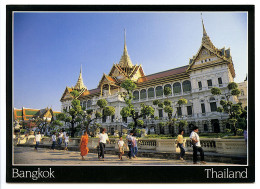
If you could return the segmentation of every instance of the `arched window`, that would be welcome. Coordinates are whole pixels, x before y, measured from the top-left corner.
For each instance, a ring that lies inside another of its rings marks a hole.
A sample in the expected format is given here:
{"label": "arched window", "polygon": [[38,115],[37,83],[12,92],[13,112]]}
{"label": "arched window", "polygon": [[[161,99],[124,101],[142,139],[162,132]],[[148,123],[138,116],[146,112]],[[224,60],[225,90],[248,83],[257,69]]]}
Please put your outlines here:
{"label": "arched window", "polygon": [[157,86],[156,89],[156,97],[158,97],[163,96],[163,90],[162,86]]}
{"label": "arched window", "polygon": [[172,94],[172,86],[170,84],[166,84],[164,87],[164,90],[166,88],[170,88],[171,89],[171,93],[168,95],[171,96]]}
{"label": "arched window", "polygon": [[177,94],[181,92],[181,84],[179,83],[174,83],[173,86],[173,90],[174,94]]}
{"label": "arched window", "polygon": [[190,92],[191,90],[191,82],[188,80],[184,81],[182,84],[183,88],[183,92]]}
{"label": "arched window", "polygon": [[154,98],[154,88],[149,88],[148,91],[148,98]]}
{"label": "arched window", "polygon": [[147,96],[146,89],[142,89],[140,92],[140,99],[146,99]]}
{"label": "arched window", "polygon": [[133,94],[133,100],[139,100],[139,91],[134,91]]}
{"label": "arched window", "polygon": [[87,101],[87,106],[88,108],[92,106],[92,101],[90,100]]}

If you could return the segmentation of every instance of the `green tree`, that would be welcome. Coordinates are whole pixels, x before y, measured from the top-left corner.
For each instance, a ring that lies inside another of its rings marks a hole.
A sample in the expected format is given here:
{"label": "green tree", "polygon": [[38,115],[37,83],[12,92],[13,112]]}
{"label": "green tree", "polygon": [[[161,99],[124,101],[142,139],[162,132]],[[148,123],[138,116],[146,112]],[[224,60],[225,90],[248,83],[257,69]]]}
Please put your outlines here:
{"label": "green tree", "polygon": [[140,118],[146,116],[154,115],[154,109],[150,106],[143,104],[139,105],[141,106],[141,112],[139,113],[138,114],[135,110],[132,102],[133,98],[133,91],[136,87],[136,85],[133,81],[126,79],[120,86],[126,90],[126,93],[122,93],[120,94],[123,98],[127,106],[123,108],[122,109],[120,112],[121,116],[124,117],[131,117],[133,120],[135,125],[134,125],[133,129],[136,130],[134,129],[138,126],[137,121]]}
{"label": "green tree", "polygon": [[167,99],[162,102],[158,101],[159,100],[155,100],[154,99],[153,104],[159,106],[157,107],[163,108],[165,113],[167,113],[168,117],[168,120],[166,124],[167,124],[169,128],[169,132],[173,137],[174,135],[174,127],[176,120],[175,118],[172,118],[173,113],[172,102],[169,100]]}
{"label": "green tree", "polygon": [[164,94],[167,98],[172,92],[172,91],[170,87],[165,87],[164,90]]}
{"label": "green tree", "polygon": [[[237,131],[242,128],[245,129],[247,125],[247,114],[246,107],[244,110],[241,103],[233,104],[233,102],[229,100],[231,96],[237,96],[240,94],[240,90],[238,89],[238,85],[234,82],[232,82],[228,84],[228,93],[224,94],[227,100],[222,100],[221,99],[220,104],[222,107],[218,107],[217,111],[220,112],[225,112],[229,117],[227,121],[232,127],[232,129],[234,133],[234,135],[237,135]],[[219,95],[221,94],[221,90],[218,88],[215,87],[211,89],[211,93],[214,95]]]}
{"label": "green tree", "polygon": [[[180,109],[182,105],[187,104],[187,99],[183,98],[180,98],[177,103],[179,105],[179,109]],[[174,115],[177,115],[177,111],[176,114]]]}
{"label": "green tree", "polygon": [[[92,122],[97,120],[98,119],[102,117],[102,114],[101,112],[92,110],[93,109],[88,109],[90,110],[83,111],[82,117],[84,122],[83,121],[82,129],[85,130],[89,133],[89,126]],[[111,106],[107,106],[108,103],[107,102],[105,99],[101,99],[97,101],[97,104],[101,110],[102,112],[102,108],[104,110],[104,114],[103,116],[110,116],[115,114],[115,108]],[[94,123],[94,127],[98,126],[97,125],[97,123]],[[94,118],[92,118],[93,116],[94,114]]]}

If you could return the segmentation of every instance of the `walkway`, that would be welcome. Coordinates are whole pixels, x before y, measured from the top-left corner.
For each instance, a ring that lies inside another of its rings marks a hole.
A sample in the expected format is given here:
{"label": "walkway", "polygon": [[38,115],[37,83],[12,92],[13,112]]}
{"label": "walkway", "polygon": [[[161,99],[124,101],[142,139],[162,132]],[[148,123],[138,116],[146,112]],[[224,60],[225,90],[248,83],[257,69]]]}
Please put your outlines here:
{"label": "walkway", "polygon": [[[167,159],[151,158],[140,157],[135,159],[130,160],[126,158],[126,156],[123,157],[123,161],[120,161],[116,155],[109,154],[105,154],[105,161],[101,161],[97,159],[97,154],[93,153],[89,153],[85,158],[87,160],[83,161],[81,159],[80,153],[75,151],[52,150],[44,148],[40,148],[36,152],[33,147],[20,147],[14,146],[14,164],[37,165],[69,165],[92,166],[97,166],[101,165],[110,166],[167,166],[193,165],[192,161],[189,160],[185,161]],[[209,162],[205,165],[214,166],[220,166],[222,165],[227,166],[234,165],[236,164],[219,163],[213,162]],[[200,164],[194,165],[199,166]]]}

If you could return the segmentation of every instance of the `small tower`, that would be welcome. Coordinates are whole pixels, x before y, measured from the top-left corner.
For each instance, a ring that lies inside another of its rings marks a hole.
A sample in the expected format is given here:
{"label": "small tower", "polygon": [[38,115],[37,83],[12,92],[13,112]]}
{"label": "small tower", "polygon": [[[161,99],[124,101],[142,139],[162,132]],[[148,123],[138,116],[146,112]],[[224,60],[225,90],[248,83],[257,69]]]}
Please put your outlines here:
{"label": "small tower", "polygon": [[81,65],[79,77],[77,82],[74,88],[74,89],[79,90],[84,89],[82,88],[86,89],[88,88],[84,85],[84,84],[82,76],[82,65]]}

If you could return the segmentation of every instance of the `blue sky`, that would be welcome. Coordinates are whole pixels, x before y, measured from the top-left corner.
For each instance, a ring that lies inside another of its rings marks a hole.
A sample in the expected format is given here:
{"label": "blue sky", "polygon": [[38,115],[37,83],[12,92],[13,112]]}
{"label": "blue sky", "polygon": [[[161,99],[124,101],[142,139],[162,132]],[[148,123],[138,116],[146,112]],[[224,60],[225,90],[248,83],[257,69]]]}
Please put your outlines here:
{"label": "blue sky", "polygon": [[[139,13],[55,13],[24,13],[18,12],[14,14],[14,107],[19,108],[23,107],[40,109],[48,106],[56,110],[60,111],[60,98],[64,91],[66,86],[74,86],[78,78],[81,64],[82,64],[84,85],[85,84],[89,90],[97,87],[99,81],[104,73],[108,74],[113,64],[119,61],[123,52],[124,36],[124,27],[126,30],[126,39],[128,51],[131,59],[134,64],[142,64],[144,71],[146,75],[186,65],[191,57],[196,54],[201,44],[202,34],[202,28],[200,12],[180,13],[161,13],[163,12]],[[247,73],[247,14],[242,12],[238,13],[218,12],[213,13],[203,12],[203,17],[206,30],[216,48],[230,47],[236,73],[235,82],[241,82],[244,80]]]}

